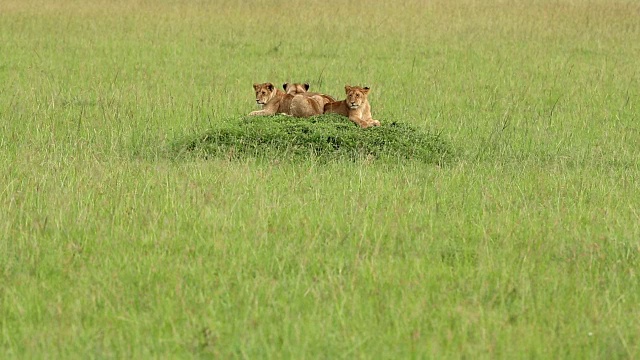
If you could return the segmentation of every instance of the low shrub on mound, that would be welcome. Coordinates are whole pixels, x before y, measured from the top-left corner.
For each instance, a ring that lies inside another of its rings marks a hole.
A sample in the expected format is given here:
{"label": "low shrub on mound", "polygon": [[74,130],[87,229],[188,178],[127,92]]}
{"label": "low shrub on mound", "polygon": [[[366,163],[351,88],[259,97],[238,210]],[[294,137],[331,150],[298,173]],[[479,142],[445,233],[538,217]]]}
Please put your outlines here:
{"label": "low shrub on mound", "polygon": [[454,154],[452,147],[438,134],[422,131],[408,125],[396,122],[383,122],[382,126],[365,129],[360,128],[346,118],[336,115],[322,115],[310,118],[297,118],[285,116],[247,117],[240,120],[223,123],[216,127],[208,130],[203,134],[182,139],[174,144],[176,151],[181,154],[190,153],[206,156],[239,157],[253,156],[258,157],[275,157],[282,158],[311,157],[322,159],[348,158],[352,159],[361,158],[414,159],[422,162],[442,164],[452,159]]}

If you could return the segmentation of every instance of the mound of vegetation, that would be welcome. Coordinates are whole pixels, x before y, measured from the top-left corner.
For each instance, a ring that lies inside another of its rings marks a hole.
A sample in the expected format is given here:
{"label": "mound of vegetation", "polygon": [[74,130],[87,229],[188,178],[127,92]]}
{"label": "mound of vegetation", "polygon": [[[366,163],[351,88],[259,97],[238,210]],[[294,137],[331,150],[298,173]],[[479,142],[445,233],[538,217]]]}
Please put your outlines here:
{"label": "mound of vegetation", "polygon": [[235,121],[223,123],[207,131],[203,134],[182,139],[174,144],[176,152],[183,154],[187,152],[205,156],[238,157],[254,156],[259,157],[274,157],[283,158],[312,157],[323,159],[347,158],[352,159],[363,158],[412,159],[428,163],[443,164],[453,158],[453,148],[438,134],[418,130],[406,124],[395,122],[383,122],[382,126],[365,129],[361,129],[346,118],[336,115],[322,115],[310,118],[297,118],[285,116],[248,117]]}

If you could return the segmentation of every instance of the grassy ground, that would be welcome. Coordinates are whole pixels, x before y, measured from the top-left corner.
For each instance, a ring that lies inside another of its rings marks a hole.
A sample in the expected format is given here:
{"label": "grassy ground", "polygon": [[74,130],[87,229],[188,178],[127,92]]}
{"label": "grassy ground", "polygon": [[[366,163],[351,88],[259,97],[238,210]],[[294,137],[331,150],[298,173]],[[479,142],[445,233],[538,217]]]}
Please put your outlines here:
{"label": "grassy ground", "polygon": [[353,122],[345,120],[345,116],[325,114],[308,118],[300,118],[288,116],[272,116],[267,121],[259,117],[247,117],[239,121],[224,121],[202,134],[177,140],[173,146],[174,157],[181,158],[185,156],[218,157],[230,159],[252,158],[282,161],[303,161],[308,160],[324,162],[338,160],[354,160],[398,162],[408,160],[426,164],[446,165],[456,160],[456,150],[438,134],[424,132],[403,123],[391,122],[366,130],[355,127]]}
{"label": "grassy ground", "polygon": [[[640,5],[635,1],[574,0],[506,1],[327,1],[293,6],[284,2],[90,1],[4,1],[0,2],[0,278],[0,354],[4,358],[126,358],[175,357],[320,358],[640,358],[640,193],[637,185],[640,172],[640,59]],[[341,98],[345,83],[370,86],[373,115],[384,124],[402,123],[428,134],[438,134],[458,152],[455,160],[441,165],[413,161],[288,159],[175,156],[175,144],[186,138],[197,138],[226,121],[238,121],[255,108],[251,84],[262,82],[309,81],[313,89]]]}

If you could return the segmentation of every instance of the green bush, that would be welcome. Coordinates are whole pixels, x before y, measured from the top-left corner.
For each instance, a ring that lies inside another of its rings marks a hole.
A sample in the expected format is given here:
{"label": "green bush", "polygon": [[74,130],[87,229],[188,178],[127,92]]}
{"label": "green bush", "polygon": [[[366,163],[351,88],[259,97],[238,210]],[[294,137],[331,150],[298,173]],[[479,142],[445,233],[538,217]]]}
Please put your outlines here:
{"label": "green bush", "polygon": [[419,130],[409,125],[397,122],[384,123],[379,127],[361,129],[344,117],[336,115],[323,115],[310,118],[297,118],[285,116],[249,117],[224,123],[195,136],[189,136],[174,143],[174,150],[179,154],[191,153],[202,156],[247,157],[307,158],[311,157],[323,160],[343,158],[352,159],[364,158],[387,159],[410,159],[428,163],[445,164],[454,158],[454,150],[450,144],[442,138],[440,134]]}

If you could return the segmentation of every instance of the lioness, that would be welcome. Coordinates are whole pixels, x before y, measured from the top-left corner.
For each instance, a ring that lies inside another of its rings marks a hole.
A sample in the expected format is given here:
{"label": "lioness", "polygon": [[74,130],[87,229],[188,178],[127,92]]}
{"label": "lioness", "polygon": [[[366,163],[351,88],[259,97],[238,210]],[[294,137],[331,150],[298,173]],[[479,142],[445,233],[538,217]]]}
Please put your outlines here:
{"label": "lioness", "polygon": [[251,111],[250,116],[265,115],[273,115],[277,113],[282,113],[290,115],[291,100],[293,99],[294,95],[304,93],[309,89],[309,84],[300,84],[296,83],[292,84],[286,83],[282,85],[285,92],[278,89],[271,83],[264,83],[260,84],[256,83],[253,85],[256,95],[256,103],[262,106],[262,110]]}
{"label": "lioness", "polygon": [[347,117],[362,128],[367,128],[373,126],[380,126],[380,121],[372,119],[370,107],[367,97],[370,90],[368,87],[362,87],[345,85],[346,99],[338,102],[332,102],[324,105],[324,113],[336,113]]}
{"label": "lioness", "polygon": [[307,93],[295,95],[292,100],[290,110],[292,116],[299,117],[308,117],[321,114],[324,112],[324,106],[329,103],[336,102],[334,98],[325,94],[305,92]]}

